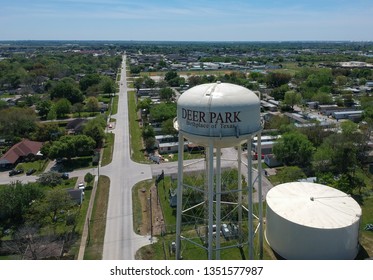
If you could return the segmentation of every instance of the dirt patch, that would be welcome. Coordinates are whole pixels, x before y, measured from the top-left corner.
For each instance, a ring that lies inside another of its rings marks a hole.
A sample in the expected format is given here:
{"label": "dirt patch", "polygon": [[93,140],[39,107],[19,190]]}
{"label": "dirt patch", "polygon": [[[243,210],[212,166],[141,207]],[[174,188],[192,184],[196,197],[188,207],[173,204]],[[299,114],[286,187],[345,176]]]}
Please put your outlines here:
{"label": "dirt patch", "polygon": [[139,190],[138,193],[140,200],[141,204],[142,220],[140,228],[140,234],[143,235],[160,235],[164,226],[164,220],[160,203],[158,197],[157,191],[155,185],[153,185],[148,189],[143,188]]}

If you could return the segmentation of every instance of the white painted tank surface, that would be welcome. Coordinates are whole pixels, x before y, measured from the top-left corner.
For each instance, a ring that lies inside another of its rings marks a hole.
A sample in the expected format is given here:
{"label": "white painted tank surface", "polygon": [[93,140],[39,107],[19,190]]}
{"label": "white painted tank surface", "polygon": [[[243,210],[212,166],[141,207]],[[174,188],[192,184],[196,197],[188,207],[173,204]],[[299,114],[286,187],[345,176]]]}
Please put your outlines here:
{"label": "white painted tank surface", "polygon": [[304,182],[293,182],[279,185],[274,187],[267,193],[266,230],[266,240],[273,250],[285,259],[302,260],[338,260],[342,259],[349,260],[354,259],[357,255],[359,248],[358,242],[359,234],[359,226],[361,214],[361,208],[357,202],[350,196],[336,189],[320,184]]}
{"label": "white painted tank surface", "polygon": [[260,102],[258,96],[250,90],[244,87],[228,83],[218,83],[213,83],[198,85],[184,92],[179,98],[177,104],[177,118],[174,124],[175,128],[182,132],[187,139],[197,144],[207,146],[212,140],[215,147],[229,147],[237,145],[243,142],[248,136],[261,130],[260,109]]}

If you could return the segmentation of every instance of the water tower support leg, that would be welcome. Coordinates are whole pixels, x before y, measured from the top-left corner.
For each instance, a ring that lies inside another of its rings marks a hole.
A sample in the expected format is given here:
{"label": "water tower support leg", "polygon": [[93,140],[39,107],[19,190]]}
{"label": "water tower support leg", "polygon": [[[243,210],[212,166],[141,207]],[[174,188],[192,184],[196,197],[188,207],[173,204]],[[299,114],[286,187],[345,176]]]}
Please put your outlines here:
{"label": "water tower support leg", "polygon": [[216,148],[216,260],[220,260],[220,243],[221,215],[221,148]]}
{"label": "water tower support leg", "polygon": [[[214,176],[214,163],[213,165],[214,157],[214,149],[212,141],[211,140],[208,149],[208,229],[209,233],[208,238],[208,259],[211,260],[213,259],[213,233],[214,211],[213,206],[214,200],[213,202],[214,196],[214,184],[213,180]],[[217,231],[220,229],[216,229]]]}
{"label": "water tower support leg", "polygon": [[254,255],[253,253],[254,249],[253,242],[254,237],[253,226],[253,185],[252,164],[252,157],[251,153],[252,141],[252,137],[250,137],[247,142],[248,156],[248,240],[249,242],[248,247],[249,253],[248,251],[249,259],[253,260]]}
{"label": "water tower support leg", "polygon": [[180,131],[179,133],[179,137],[178,156],[178,173],[177,194],[177,209],[176,230],[176,259],[179,260],[181,259],[181,234],[182,212],[182,205],[183,183],[183,165],[184,143],[184,139],[183,135]]}
{"label": "water tower support leg", "polygon": [[261,141],[261,133],[259,133],[257,137],[258,141],[258,150],[259,148],[258,155],[258,192],[259,214],[259,259],[263,259],[263,204],[262,183],[262,162]]}

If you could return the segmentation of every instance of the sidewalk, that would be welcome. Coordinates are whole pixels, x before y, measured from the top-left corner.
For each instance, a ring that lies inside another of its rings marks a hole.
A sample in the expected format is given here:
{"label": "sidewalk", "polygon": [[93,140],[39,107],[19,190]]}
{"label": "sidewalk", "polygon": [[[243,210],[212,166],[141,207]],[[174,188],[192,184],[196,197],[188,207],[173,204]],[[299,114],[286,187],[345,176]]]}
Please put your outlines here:
{"label": "sidewalk", "polygon": [[[77,260],[84,260],[85,247],[86,247],[89,231],[89,225],[91,217],[93,205],[94,204],[96,191],[97,190],[98,178],[100,176],[95,176],[92,192],[89,203],[86,215],[86,217],[85,221],[81,238],[81,241]],[[77,181],[77,185],[80,182],[80,180],[79,182],[80,176]]]}

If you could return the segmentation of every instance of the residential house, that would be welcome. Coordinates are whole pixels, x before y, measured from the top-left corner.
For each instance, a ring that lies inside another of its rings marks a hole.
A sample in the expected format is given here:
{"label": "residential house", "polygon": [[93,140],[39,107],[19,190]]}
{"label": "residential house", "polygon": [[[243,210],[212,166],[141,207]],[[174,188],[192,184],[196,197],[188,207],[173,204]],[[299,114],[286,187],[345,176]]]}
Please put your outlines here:
{"label": "residential house", "polygon": [[27,139],[23,139],[22,141],[12,146],[0,159],[0,167],[6,168],[10,168],[15,166],[20,162],[27,160],[32,160],[36,158],[40,158],[43,156],[40,152],[42,145],[43,147],[43,142],[32,141]]}

